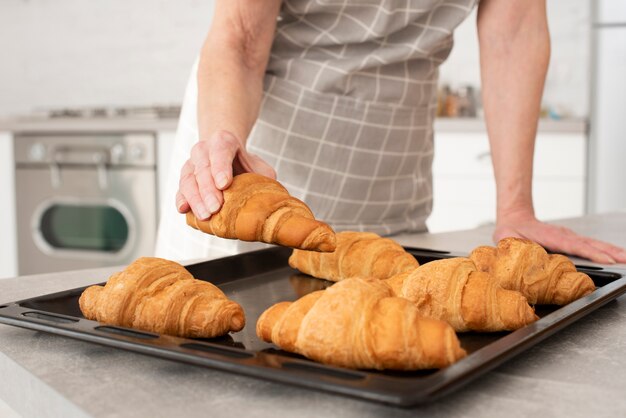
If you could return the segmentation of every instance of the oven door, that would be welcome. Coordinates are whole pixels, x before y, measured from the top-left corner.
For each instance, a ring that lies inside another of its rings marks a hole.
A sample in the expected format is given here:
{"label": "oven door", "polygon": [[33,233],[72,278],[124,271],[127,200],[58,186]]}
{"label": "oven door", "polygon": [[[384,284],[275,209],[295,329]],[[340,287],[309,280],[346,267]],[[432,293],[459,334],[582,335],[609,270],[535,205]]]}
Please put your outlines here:
{"label": "oven door", "polygon": [[48,167],[19,167],[16,171],[16,193],[18,233],[18,266],[20,275],[125,264],[140,256],[152,256],[156,230],[156,187],[155,170],[146,168],[114,167],[106,171],[106,181],[103,186],[102,173],[92,167],[64,167],[55,175]]}

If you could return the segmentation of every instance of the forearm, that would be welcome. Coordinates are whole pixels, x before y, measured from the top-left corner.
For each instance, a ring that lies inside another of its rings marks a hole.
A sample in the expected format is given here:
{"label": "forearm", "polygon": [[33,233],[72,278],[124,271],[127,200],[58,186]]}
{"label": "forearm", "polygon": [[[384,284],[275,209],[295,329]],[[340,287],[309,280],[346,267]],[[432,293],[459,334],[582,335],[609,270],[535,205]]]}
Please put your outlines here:
{"label": "forearm", "polygon": [[496,181],[498,218],[517,213],[533,215],[532,192],[532,168],[535,139],[542,95],[550,54],[549,34],[545,14],[545,3],[535,1],[532,7],[523,4],[524,12],[520,14],[519,10],[497,10],[504,2],[482,2],[478,18],[482,86],[485,115]]}
{"label": "forearm", "polygon": [[222,0],[216,2],[214,20],[201,52],[198,73],[198,120],[199,136],[201,140],[207,139],[218,130],[227,130],[244,143],[258,116],[263,90],[263,78],[269,57],[280,6],[280,0],[259,2],[255,0]]}
{"label": "forearm", "polygon": [[263,75],[262,69],[254,69],[241,64],[243,59],[240,52],[229,48],[218,40],[214,42],[210,36],[202,50],[198,68],[198,120],[199,138],[203,140],[208,138],[218,130],[226,130],[232,133],[240,140],[245,142],[255,122],[258,115],[262,95]]}

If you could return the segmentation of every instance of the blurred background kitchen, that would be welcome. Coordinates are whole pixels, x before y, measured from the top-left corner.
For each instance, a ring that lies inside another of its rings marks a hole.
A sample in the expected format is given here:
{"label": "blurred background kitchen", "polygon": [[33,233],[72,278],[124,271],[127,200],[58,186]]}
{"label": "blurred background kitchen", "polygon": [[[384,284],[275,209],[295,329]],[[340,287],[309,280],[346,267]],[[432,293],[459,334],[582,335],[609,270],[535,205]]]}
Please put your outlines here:
{"label": "blurred background kitchen", "polygon": [[[161,199],[173,200],[173,196],[163,196],[162,190],[178,113],[189,71],[210,24],[213,5],[211,0],[105,0],[93,3],[80,0],[3,0],[0,4],[0,182],[0,277],[127,263],[138,256],[152,254]],[[549,0],[548,11],[552,40],[552,53],[536,147],[534,195],[537,215],[545,220],[626,209],[626,116],[626,2],[619,0]],[[441,69],[438,120],[435,126],[434,209],[428,224],[432,232],[471,228],[495,222],[495,189],[481,103],[478,47],[474,13],[456,32],[453,53]]]}

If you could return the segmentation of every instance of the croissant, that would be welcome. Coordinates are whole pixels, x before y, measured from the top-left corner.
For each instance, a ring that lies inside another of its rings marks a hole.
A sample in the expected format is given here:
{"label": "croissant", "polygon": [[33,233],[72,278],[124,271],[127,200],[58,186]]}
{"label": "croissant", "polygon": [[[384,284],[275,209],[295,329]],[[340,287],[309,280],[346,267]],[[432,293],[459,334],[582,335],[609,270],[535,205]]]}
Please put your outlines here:
{"label": "croissant", "polygon": [[382,238],[375,233],[345,231],[336,234],[337,242],[335,251],[331,253],[319,253],[295,249],[289,259],[290,266],[312,276],[333,281],[338,281],[353,277],[372,277],[380,279],[386,279],[396,274],[416,268],[419,264],[415,258],[404,250],[401,245],[388,238]]}
{"label": "croissant", "polygon": [[190,210],[186,216],[187,223],[194,228],[219,237],[249,241],[258,241],[290,247],[316,251],[334,251],[336,243],[334,231],[325,223],[315,220],[313,214],[307,205],[294,197],[277,181],[254,173],[244,173],[234,177],[231,185],[223,192],[224,203],[220,211],[214,214],[206,221],[198,220]]}
{"label": "croissant", "polygon": [[548,304],[565,305],[594,291],[596,286],[588,275],[576,271],[574,264],[566,257],[562,255],[549,255],[540,245],[528,240],[510,237],[500,240],[496,247],[482,246],[473,250],[470,256],[480,271],[489,272],[503,288],[520,291],[528,300],[532,304]]}
{"label": "croissant", "polygon": [[142,257],[130,264],[126,269],[111,276],[105,286],[91,286],[84,290],[79,300],[80,309],[86,318],[104,323],[182,337],[201,338],[210,338],[241,330],[245,324],[244,312],[240,305],[226,298],[223,292],[211,283],[195,279],[184,267],[175,262],[158,258]]}
{"label": "croissant", "polygon": [[446,321],[458,332],[469,331],[489,332],[518,329],[538,319],[525,297],[519,292],[503,289],[486,273],[478,272],[473,262],[467,258],[459,257],[429,262],[409,272],[402,273],[387,280],[396,295],[405,298],[414,303],[421,315]]}
{"label": "croissant", "polygon": [[453,329],[445,322],[420,316],[415,306],[405,299],[394,297],[390,287],[383,281],[376,279],[353,278],[344,280],[324,290],[315,291],[294,302],[280,302],[267,309],[259,318],[256,329],[258,337],[267,342],[272,342],[286,351],[295,352],[322,363],[351,368],[411,370],[446,367],[466,355],[459,342]]}

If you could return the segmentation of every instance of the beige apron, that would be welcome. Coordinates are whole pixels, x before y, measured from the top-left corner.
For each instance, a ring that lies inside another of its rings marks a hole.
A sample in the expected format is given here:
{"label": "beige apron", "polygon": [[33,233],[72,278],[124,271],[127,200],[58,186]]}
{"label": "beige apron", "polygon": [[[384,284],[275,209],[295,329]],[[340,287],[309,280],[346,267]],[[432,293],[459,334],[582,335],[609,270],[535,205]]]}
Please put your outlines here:
{"label": "beige apron", "polygon": [[[386,235],[411,231],[423,231],[432,206],[431,166],[433,155],[432,130],[436,105],[438,67],[447,57],[452,46],[452,31],[470,12],[477,0],[389,0],[385,1],[345,0],[285,0],[282,7],[265,79],[264,94],[259,117],[248,139],[248,150],[260,156],[276,169],[279,181],[294,195],[308,204],[318,219],[326,221],[337,230],[362,230]],[[162,257],[181,260],[219,257],[259,248],[260,244],[221,239],[200,233],[187,226],[183,216],[176,212],[174,201],[180,170],[198,138],[196,111],[197,93],[195,65],[187,88],[171,163],[172,169],[162,207],[156,254]]]}

